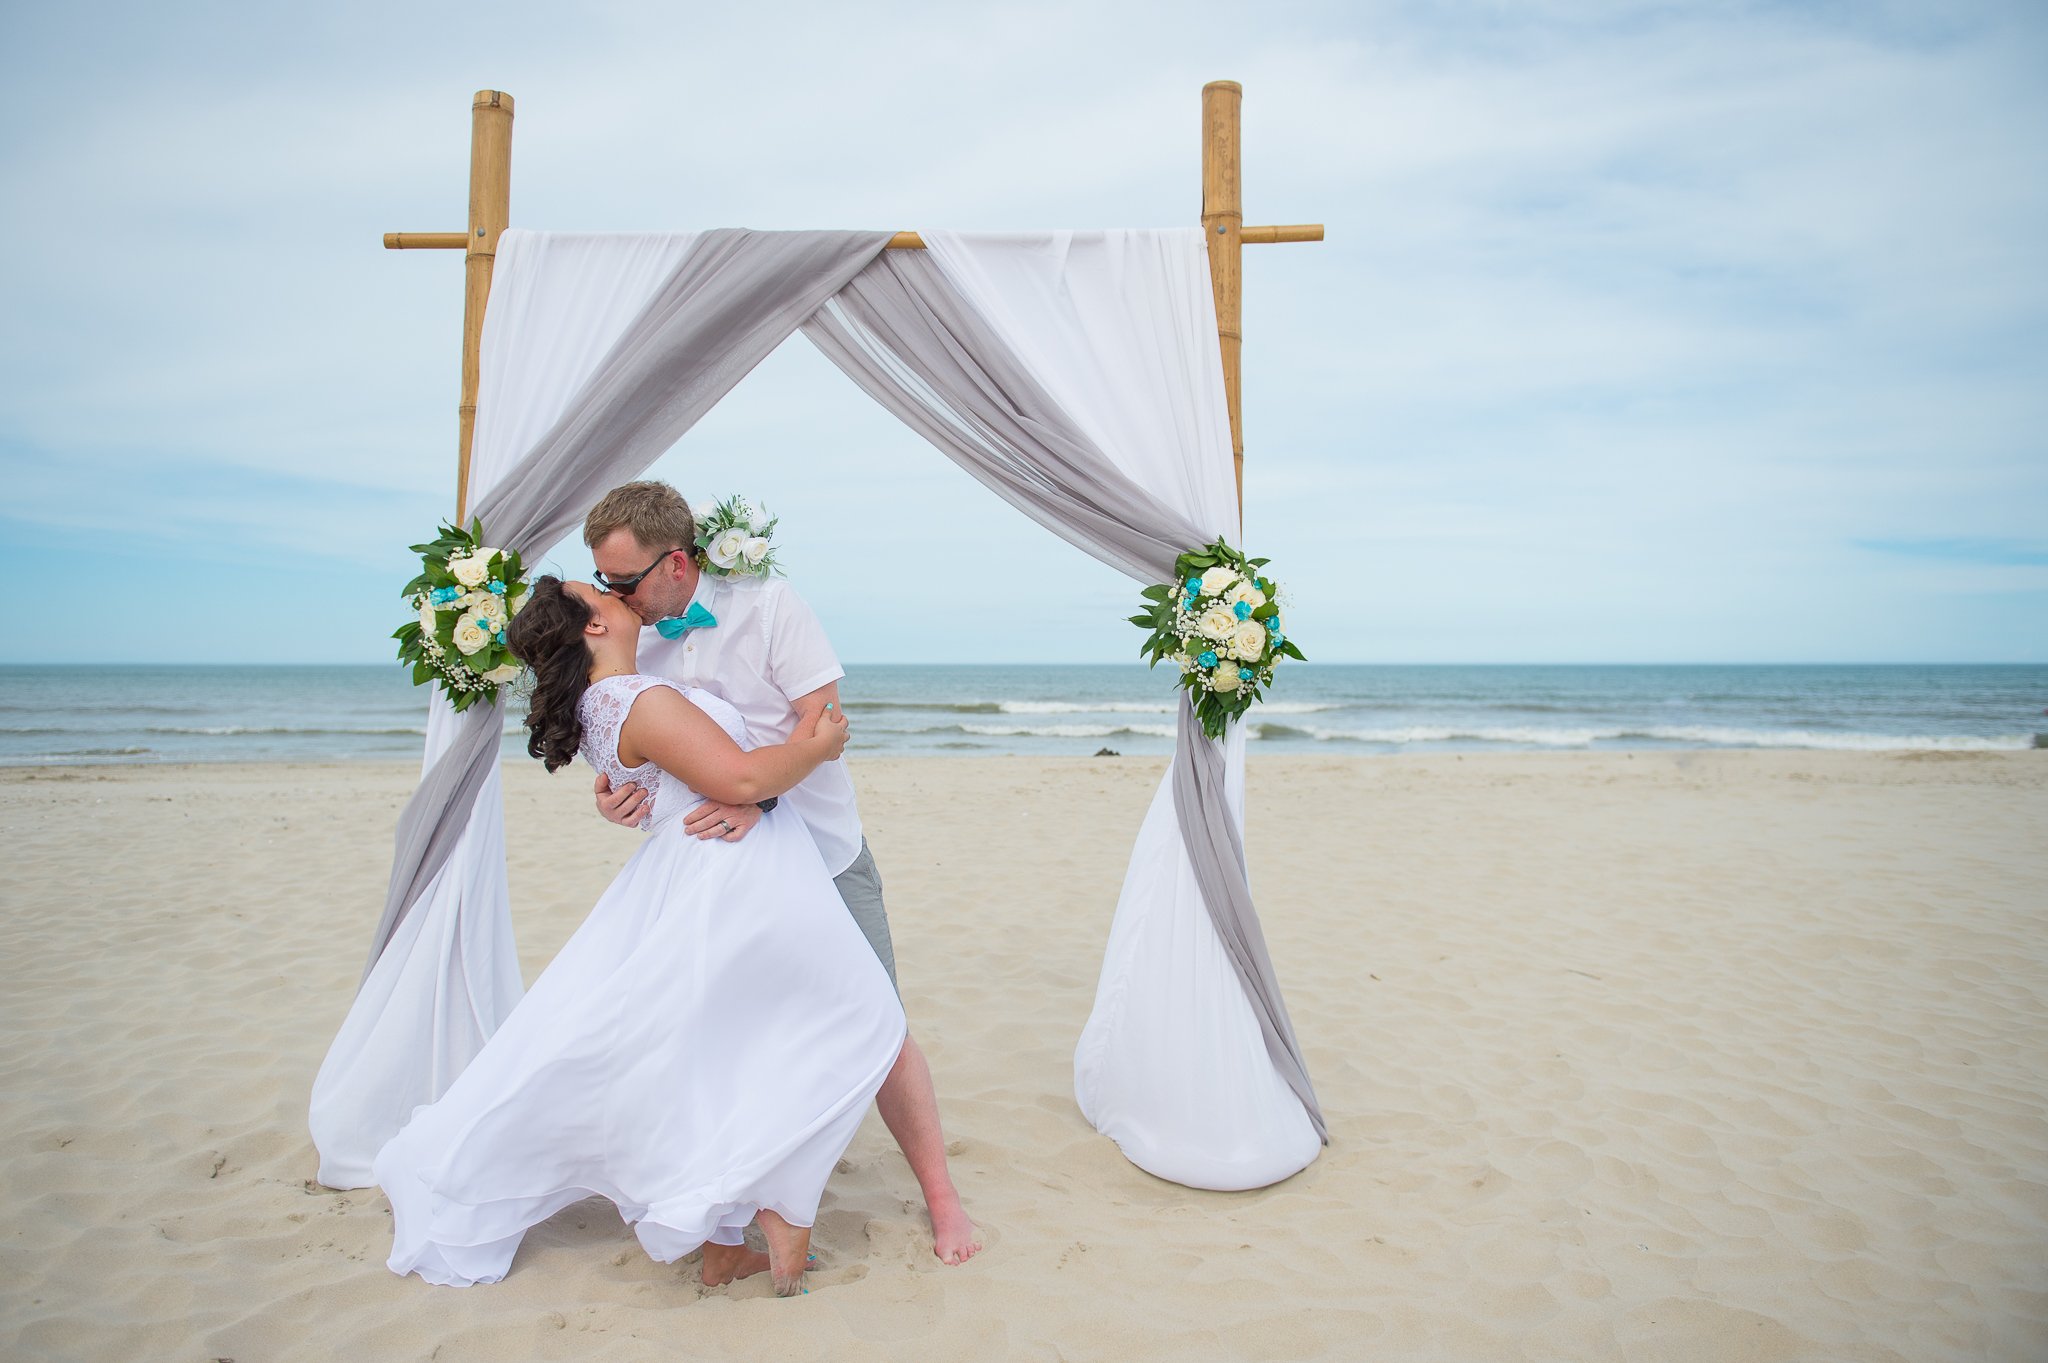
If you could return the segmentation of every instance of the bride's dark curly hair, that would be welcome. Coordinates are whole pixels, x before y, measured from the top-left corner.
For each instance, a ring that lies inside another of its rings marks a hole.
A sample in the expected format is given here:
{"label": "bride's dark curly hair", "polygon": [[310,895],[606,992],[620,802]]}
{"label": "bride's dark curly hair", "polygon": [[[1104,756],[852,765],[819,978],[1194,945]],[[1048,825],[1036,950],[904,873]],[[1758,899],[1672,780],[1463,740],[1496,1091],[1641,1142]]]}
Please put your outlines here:
{"label": "bride's dark curly hair", "polygon": [[525,722],[530,734],[526,749],[552,772],[574,760],[581,739],[580,700],[588,687],[592,656],[583,633],[594,613],[586,603],[565,591],[561,579],[546,574],[534,580],[529,597],[511,621],[507,634],[508,649],[535,674]]}

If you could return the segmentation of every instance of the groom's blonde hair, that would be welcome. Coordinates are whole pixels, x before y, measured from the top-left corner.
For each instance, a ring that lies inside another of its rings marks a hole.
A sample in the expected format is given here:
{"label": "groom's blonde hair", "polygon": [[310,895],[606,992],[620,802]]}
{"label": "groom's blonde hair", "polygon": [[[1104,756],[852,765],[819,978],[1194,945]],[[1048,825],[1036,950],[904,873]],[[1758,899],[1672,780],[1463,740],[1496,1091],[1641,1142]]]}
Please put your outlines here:
{"label": "groom's blonde hair", "polygon": [[641,545],[651,550],[674,546],[695,554],[696,525],[686,499],[670,485],[656,481],[635,481],[609,491],[586,516],[582,535],[587,546],[594,548],[619,529],[627,529]]}

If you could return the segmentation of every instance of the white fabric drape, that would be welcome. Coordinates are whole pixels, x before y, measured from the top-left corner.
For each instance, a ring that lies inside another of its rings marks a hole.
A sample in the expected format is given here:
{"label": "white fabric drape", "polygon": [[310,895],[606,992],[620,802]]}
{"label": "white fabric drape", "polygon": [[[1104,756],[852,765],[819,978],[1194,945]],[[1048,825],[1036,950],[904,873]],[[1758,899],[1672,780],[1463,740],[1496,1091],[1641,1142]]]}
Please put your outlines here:
{"label": "white fabric drape", "polygon": [[[1132,482],[1193,524],[1230,537],[1235,521],[1229,438],[1203,236],[1194,230],[975,236],[924,234],[946,279],[1013,349],[1046,393]],[[1268,1185],[1306,1166],[1321,1145],[1303,1102],[1280,1076],[1252,1005],[1207,911],[1177,823],[1170,773],[1141,828],[1116,914],[1095,1006],[1076,1052],[1076,1093],[1085,1114],[1141,1168],[1191,1186],[1231,1189]],[[538,540],[558,536],[557,519],[606,477],[604,461],[576,463],[602,376],[634,402],[660,401],[661,365],[697,366],[694,413],[752,366],[718,353],[728,288],[704,310],[693,306],[710,276],[695,270],[697,234],[569,235],[513,232],[502,237],[487,318],[472,465],[472,505],[499,489],[493,506]],[[395,921],[315,1082],[311,1116],[323,1183],[364,1187],[376,1152],[420,1104],[436,1100],[522,996],[504,875],[502,807],[494,749],[488,774],[450,854],[443,821],[435,848],[450,859],[423,882],[394,872]],[[629,374],[614,351],[670,314],[697,327],[672,359],[649,351]],[[751,280],[794,280],[852,249],[843,241],[804,265],[804,246],[779,257],[754,252]],[[1242,837],[1243,736],[1224,745],[1223,798]],[[761,354],[827,296],[814,291],[778,321],[744,320]],[[428,726],[429,770],[462,720],[437,695]],[[470,725],[464,772],[482,771],[481,733]],[[634,419],[659,425],[669,417],[650,408]],[[517,514],[498,504],[525,498]]]}
{"label": "white fabric drape", "polygon": [[[920,230],[934,259],[961,294],[988,320],[1062,409],[1132,481],[1214,534],[1237,540],[1233,462],[1205,240],[1199,229],[986,235]],[[1267,1185],[1297,1172],[1317,1157],[1321,1142],[1305,1108],[1273,1064],[1254,1013],[1206,910],[1176,821],[1169,771],[1140,829],[1112,926],[1094,1007],[1074,1055],[1076,1096],[1085,1116],[1142,1169],[1189,1186],[1233,1190]],[[1244,735],[1236,726],[1225,743],[1225,791],[1232,821],[1242,834]]]}
{"label": "white fabric drape", "polygon": [[[309,1124],[320,1157],[318,1180],[331,1187],[369,1187],[374,1155],[420,1105],[434,1102],[468,1064],[523,995],[506,884],[501,783],[494,763],[461,841],[367,975],[312,1085]],[[469,501],[476,504],[555,423],[653,293],[695,243],[696,233],[544,234],[513,230],[501,237],[482,343],[478,408],[473,437]],[[437,687],[431,697],[424,771],[447,750],[457,716]]]}

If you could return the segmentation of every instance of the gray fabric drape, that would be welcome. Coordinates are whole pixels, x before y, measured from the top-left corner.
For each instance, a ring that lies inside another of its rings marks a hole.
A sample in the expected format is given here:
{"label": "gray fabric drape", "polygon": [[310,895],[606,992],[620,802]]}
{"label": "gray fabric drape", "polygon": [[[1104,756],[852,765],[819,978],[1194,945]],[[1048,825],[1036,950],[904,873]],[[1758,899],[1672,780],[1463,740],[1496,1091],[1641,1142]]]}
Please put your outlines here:
{"label": "gray fabric drape", "polygon": [[[730,229],[705,233],[632,322],[552,429],[474,506],[487,542],[534,558],[562,539],[606,490],[644,470],[767,355],[884,249],[889,232],[752,232]],[[475,705],[460,715],[454,741],[424,777],[400,817],[386,903],[365,970],[366,979],[399,925],[455,848],[489,771],[502,731],[502,704]]]}
{"label": "gray fabric drape", "polygon": [[[1092,444],[924,252],[891,252],[876,259],[804,326],[804,335],[864,390],[998,495],[1075,546],[1145,583],[1171,581],[1179,554],[1210,541],[1211,536],[1132,481]],[[1287,1013],[1250,894],[1243,843],[1225,810],[1223,747],[1203,732],[1184,693],[1172,782],[1176,818],[1208,912],[1261,1026],[1268,1053],[1327,1144],[1327,1129]]]}

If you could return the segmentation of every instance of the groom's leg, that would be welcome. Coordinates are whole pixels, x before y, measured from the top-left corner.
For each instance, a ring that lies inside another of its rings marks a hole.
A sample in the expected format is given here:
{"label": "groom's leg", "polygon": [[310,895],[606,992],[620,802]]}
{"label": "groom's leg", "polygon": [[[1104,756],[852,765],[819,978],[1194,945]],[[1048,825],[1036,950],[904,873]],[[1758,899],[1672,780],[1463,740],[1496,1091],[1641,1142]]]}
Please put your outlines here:
{"label": "groom's leg", "polygon": [[950,1177],[932,1078],[924,1056],[914,1037],[907,1034],[901,1053],[876,1097],[877,1107],[920,1184],[934,1228],[934,1253],[948,1264],[960,1264],[982,1249],[974,1225],[966,1214]]}
{"label": "groom's leg", "polygon": [[[963,1262],[981,1249],[974,1226],[966,1214],[950,1177],[934,1087],[927,1061],[913,1035],[907,1035],[900,1055],[877,1095],[877,1107],[920,1184],[933,1224],[935,1254],[950,1265]],[[835,880],[842,897],[891,979],[896,984],[895,965],[879,875],[864,840],[859,857]]]}
{"label": "groom's leg", "polygon": [[859,853],[853,862],[835,878],[835,886],[854,920],[883,966],[893,987],[898,987],[892,938],[883,902],[881,879],[871,852],[863,837]]}

